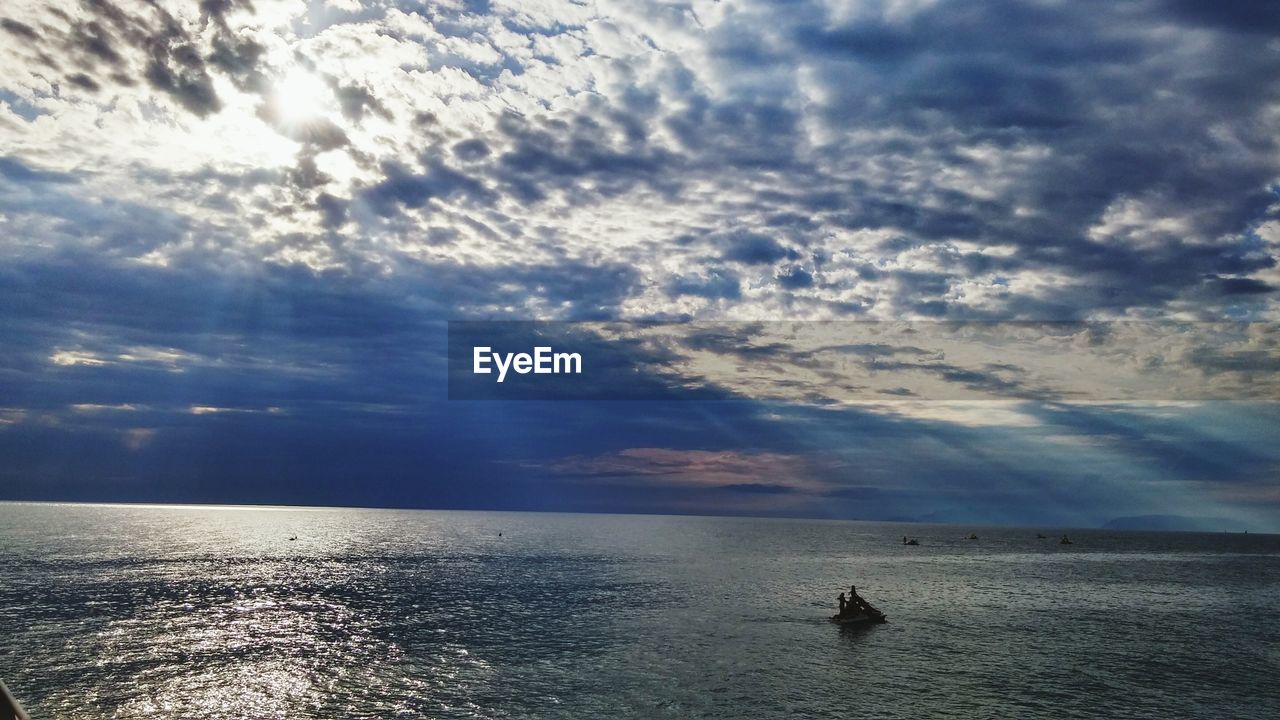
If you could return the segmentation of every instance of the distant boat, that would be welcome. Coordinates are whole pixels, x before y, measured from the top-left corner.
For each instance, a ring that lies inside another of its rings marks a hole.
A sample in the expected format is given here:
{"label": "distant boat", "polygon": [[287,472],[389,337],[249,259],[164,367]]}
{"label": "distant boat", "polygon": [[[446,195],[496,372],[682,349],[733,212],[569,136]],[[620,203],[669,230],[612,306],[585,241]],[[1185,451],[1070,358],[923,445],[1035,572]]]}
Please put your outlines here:
{"label": "distant boat", "polygon": [[1043,534],[1039,533],[1036,534],[1037,539],[1047,539],[1047,536]]}
{"label": "distant boat", "polygon": [[903,536],[902,545],[919,545],[919,541],[914,538],[908,538],[907,536]]}
{"label": "distant boat", "polygon": [[294,535],[289,538],[289,541],[295,541],[299,538],[295,535]]}
{"label": "distant boat", "polygon": [[979,539],[976,533],[970,533],[967,537],[967,539],[971,540],[975,540]]}
{"label": "distant boat", "polygon": [[1060,540],[1059,543],[1063,545],[1069,545],[1074,543],[1068,538],[1068,536],[1064,534]]}

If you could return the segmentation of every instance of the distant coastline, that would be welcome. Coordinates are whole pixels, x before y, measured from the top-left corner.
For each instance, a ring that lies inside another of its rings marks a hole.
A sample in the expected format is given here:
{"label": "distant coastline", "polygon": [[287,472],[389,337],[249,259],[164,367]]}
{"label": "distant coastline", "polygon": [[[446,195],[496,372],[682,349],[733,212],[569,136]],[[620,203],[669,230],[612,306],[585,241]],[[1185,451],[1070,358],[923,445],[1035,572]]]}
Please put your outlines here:
{"label": "distant coastline", "polygon": [[[1239,523],[1225,518],[1158,514],[1151,515],[1125,516],[1111,519],[1103,524],[1103,529],[1169,531],[1208,532],[1238,532]],[[1240,528],[1249,530],[1253,528]]]}

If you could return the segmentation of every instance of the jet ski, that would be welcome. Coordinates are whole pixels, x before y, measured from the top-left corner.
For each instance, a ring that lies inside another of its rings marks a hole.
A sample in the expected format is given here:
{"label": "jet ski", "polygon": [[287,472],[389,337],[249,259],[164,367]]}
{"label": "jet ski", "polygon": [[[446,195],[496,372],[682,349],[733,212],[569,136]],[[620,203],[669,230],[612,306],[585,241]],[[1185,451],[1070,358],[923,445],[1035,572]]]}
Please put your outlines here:
{"label": "jet ski", "polygon": [[852,627],[887,622],[884,614],[869,603],[857,593],[856,586],[850,585],[850,599],[846,602],[844,592],[839,595],[839,612],[830,618],[831,622],[835,623],[844,627]]}
{"label": "jet ski", "polygon": [[860,611],[852,614],[847,613],[843,615],[839,614],[831,616],[830,621],[843,627],[852,627],[867,626],[875,624],[887,622],[887,618],[884,613],[877,611],[874,613]]}

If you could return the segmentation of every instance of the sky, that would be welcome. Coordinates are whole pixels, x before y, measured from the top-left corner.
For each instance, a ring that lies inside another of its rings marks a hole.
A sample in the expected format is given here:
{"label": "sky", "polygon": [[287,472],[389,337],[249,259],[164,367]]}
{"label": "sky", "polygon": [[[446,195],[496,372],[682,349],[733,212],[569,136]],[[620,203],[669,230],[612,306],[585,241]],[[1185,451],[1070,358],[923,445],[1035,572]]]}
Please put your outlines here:
{"label": "sky", "polygon": [[[1280,530],[1280,303],[1280,16],[1267,0],[1008,1],[458,2],[6,1],[0,9],[0,499],[294,504],[758,515],[1091,526],[1134,514],[1203,517],[1213,528]],[[448,322],[513,320],[579,324],[537,326],[632,371],[641,399],[613,391],[586,399],[450,400]]]}

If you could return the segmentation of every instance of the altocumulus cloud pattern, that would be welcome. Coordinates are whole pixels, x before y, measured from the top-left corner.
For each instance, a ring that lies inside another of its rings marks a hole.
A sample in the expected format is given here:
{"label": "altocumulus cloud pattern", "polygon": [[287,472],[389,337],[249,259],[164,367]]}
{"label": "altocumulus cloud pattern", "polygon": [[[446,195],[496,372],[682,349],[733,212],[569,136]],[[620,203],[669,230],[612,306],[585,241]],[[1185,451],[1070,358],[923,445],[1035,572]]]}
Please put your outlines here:
{"label": "altocumulus cloud pattern", "polygon": [[[947,513],[980,506],[995,520],[1028,512],[1024,489],[1046,483],[1063,490],[1054,520],[1095,520],[1103,507],[1173,511],[1209,501],[1219,514],[1274,519],[1280,498],[1266,483],[1280,465],[1265,431],[1273,411],[1189,405],[1095,409],[1057,405],[841,407],[771,402],[709,411],[690,404],[614,413],[606,407],[497,411],[447,406],[442,397],[444,319],[639,320],[1275,320],[1280,166],[1280,14],[1264,0],[787,2],[109,2],[49,3],[14,0],[0,8],[0,431],[14,495],[474,505],[499,496],[513,506],[898,514],[925,505]],[[1220,372],[1274,373],[1275,355],[1242,345]],[[592,431],[592,448],[551,434],[548,416]],[[353,490],[335,457],[388,480]],[[490,447],[480,431],[501,421],[521,440]],[[1179,492],[1136,490],[1160,479],[1175,481]],[[426,456],[441,478],[418,477]],[[787,468],[761,479],[745,468]]]}

